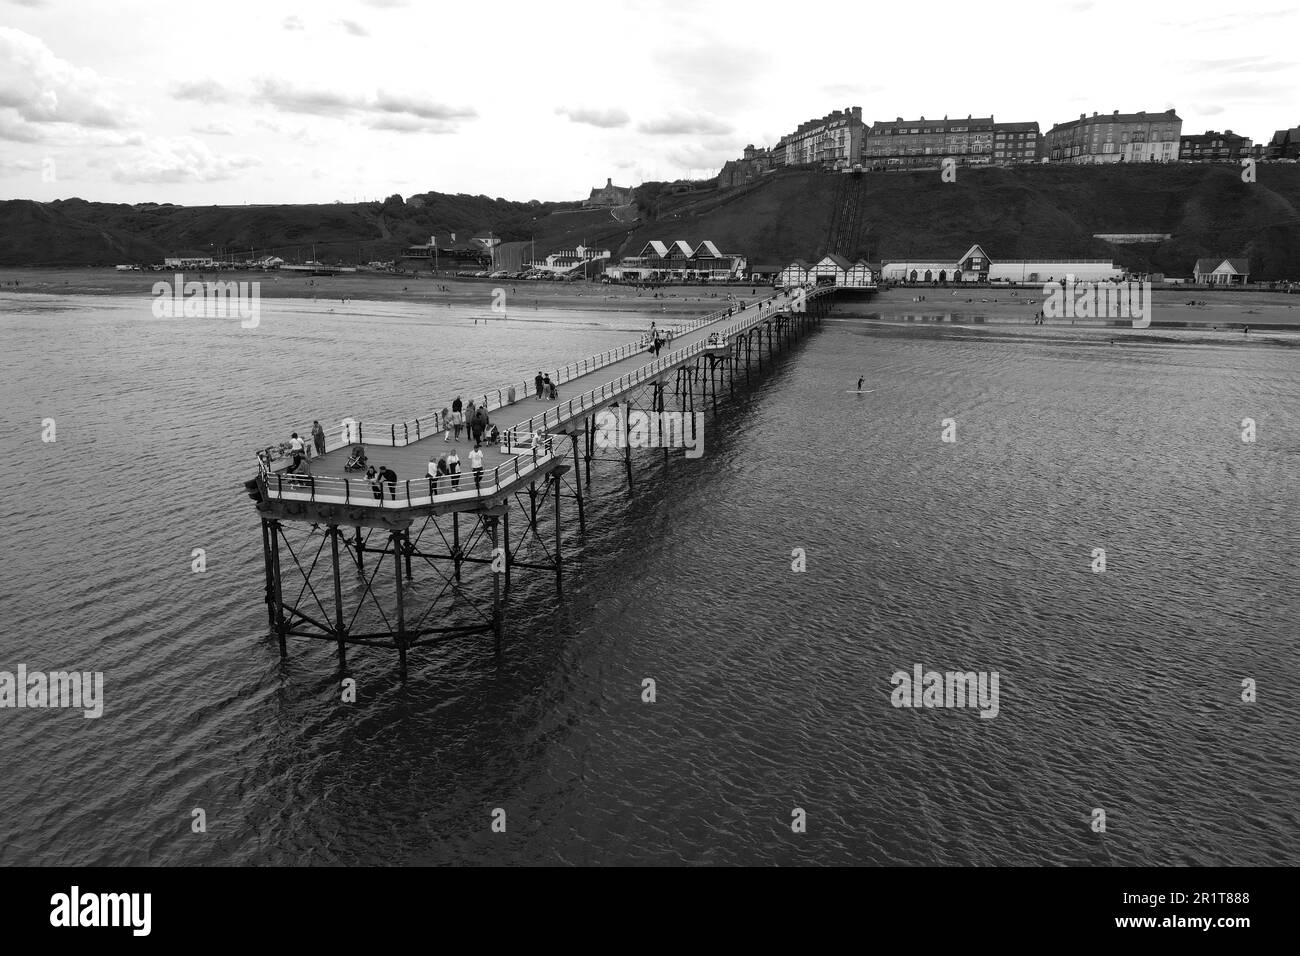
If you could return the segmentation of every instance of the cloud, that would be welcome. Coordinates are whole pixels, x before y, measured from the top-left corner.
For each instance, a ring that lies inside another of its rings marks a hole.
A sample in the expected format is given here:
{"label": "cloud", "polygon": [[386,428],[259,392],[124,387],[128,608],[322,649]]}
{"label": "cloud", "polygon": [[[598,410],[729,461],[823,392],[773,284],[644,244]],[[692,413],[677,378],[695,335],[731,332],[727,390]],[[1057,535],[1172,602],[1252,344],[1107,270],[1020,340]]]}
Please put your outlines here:
{"label": "cloud", "polygon": [[425,98],[402,94],[391,93],[379,90],[373,108],[386,113],[404,113],[427,120],[447,120],[477,117],[475,109],[465,107],[453,107]]}
{"label": "cloud", "polygon": [[92,70],[76,66],[56,56],[41,39],[17,29],[0,27],[0,109],[11,109],[21,121],[36,124],[65,124],[102,129],[120,128],[128,117],[126,108],[106,91],[104,81]]}
{"label": "cloud", "polygon": [[368,127],[375,130],[414,133],[447,134],[456,132],[457,128],[455,124],[437,120],[431,120],[402,115],[387,115],[376,118],[368,123]]}
{"label": "cloud", "polygon": [[705,113],[697,113],[675,112],[653,120],[643,122],[637,127],[641,132],[650,135],[726,135],[733,132],[733,127],[719,118]]}
{"label": "cloud", "polygon": [[211,122],[204,125],[190,128],[192,132],[203,134],[228,136],[233,134],[233,129],[228,124],[215,122]]}
{"label": "cloud", "polygon": [[559,107],[554,111],[559,115],[567,116],[570,121],[605,129],[622,127],[628,124],[630,118],[626,112],[619,108],[601,109],[574,107]]}
{"label": "cloud", "polygon": [[356,109],[359,102],[342,94],[315,88],[304,90],[278,79],[263,77],[254,81],[254,98],[280,111],[324,115],[335,114]]}
{"label": "cloud", "polygon": [[153,139],[114,164],[111,175],[114,181],[122,183],[204,183],[231,179],[246,169],[260,165],[261,161],[256,157],[244,155],[215,153],[202,141],[190,137],[166,138]]}
{"label": "cloud", "polygon": [[1192,61],[1190,65],[1192,71],[1199,72],[1250,73],[1272,72],[1290,68],[1295,65],[1292,61],[1271,59],[1258,56],[1247,56],[1234,58]]}
{"label": "cloud", "polygon": [[289,31],[301,31],[305,29],[305,25],[298,15],[290,15],[283,20],[281,24],[282,29]]}
{"label": "cloud", "polygon": [[187,81],[180,81],[172,84],[170,91],[171,95],[177,99],[194,101],[208,104],[228,102],[235,98],[233,92],[218,82],[210,78],[204,78],[199,80]]}
{"label": "cloud", "polygon": [[361,0],[365,5],[380,9],[395,9],[405,7],[409,5],[408,0]]}
{"label": "cloud", "polygon": [[723,147],[712,147],[691,145],[676,148],[670,151],[666,156],[667,161],[683,169],[718,169],[729,159],[734,158],[733,151]]}
{"label": "cloud", "polygon": [[361,24],[349,19],[334,20],[336,26],[338,26],[350,35],[357,37],[370,37],[369,31]]}
{"label": "cloud", "polygon": [[1219,114],[1225,111],[1225,107],[1214,105],[1203,105],[1193,104],[1193,111],[1198,114],[1210,116]]}
{"label": "cloud", "polygon": [[473,108],[452,106],[421,96],[379,90],[374,97],[352,96],[321,88],[302,89],[279,79],[262,77],[254,81],[255,100],[283,112],[298,113],[335,118],[363,117],[370,128],[397,132],[446,133],[455,132],[457,128],[453,121],[474,118],[478,115]]}

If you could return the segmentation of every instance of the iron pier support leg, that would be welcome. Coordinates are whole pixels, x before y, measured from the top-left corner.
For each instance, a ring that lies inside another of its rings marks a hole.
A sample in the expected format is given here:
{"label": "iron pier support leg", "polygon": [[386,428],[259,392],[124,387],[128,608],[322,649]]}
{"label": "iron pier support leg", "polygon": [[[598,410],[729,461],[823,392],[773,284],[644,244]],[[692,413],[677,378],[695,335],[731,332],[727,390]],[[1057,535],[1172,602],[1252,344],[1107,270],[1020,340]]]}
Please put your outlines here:
{"label": "iron pier support leg", "polygon": [[554,475],[553,482],[555,540],[554,553],[556,580],[557,597],[563,598],[562,580],[562,553],[561,516],[560,475]]}
{"label": "iron pier support leg", "polygon": [[346,635],[344,626],[339,555],[339,539],[343,534],[337,525],[330,525],[327,532],[330,536],[333,571],[335,614],[335,631],[340,671],[346,670]]}
{"label": "iron pier support leg", "polygon": [[401,679],[405,682],[407,674],[407,636],[405,627],[404,608],[404,589],[401,557],[401,544],[404,532],[393,529],[390,533],[391,544],[393,549],[395,576],[397,629],[396,640],[399,656],[399,671]]}
{"label": "iron pier support leg", "polygon": [[413,580],[412,573],[411,558],[413,550],[413,546],[410,539],[410,532],[408,527],[403,534],[404,540],[405,570],[406,578],[408,582]]}
{"label": "iron pier support leg", "polygon": [[584,417],[585,441],[585,459],[586,481],[590,486],[591,476],[591,470],[590,466],[594,452],[594,415],[589,417]]}
{"label": "iron pier support leg", "polygon": [[453,543],[452,554],[454,566],[454,577],[458,584],[461,580],[461,554],[459,534],[459,512],[453,512]]}
{"label": "iron pier support leg", "polygon": [[578,459],[577,436],[576,431],[570,434],[573,451],[575,465],[574,474],[575,478],[574,483],[576,494],[580,527],[580,533],[585,536],[585,523],[584,506],[581,482],[577,473],[576,464]]}
{"label": "iron pier support leg", "polygon": [[261,526],[264,551],[265,581],[265,602],[267,606],[268,620],[268,631],[273,631],[275,627],[275,587],[272,566],[271,543],[267,519],[261,519]]}
{"label": "iron pier support leg", "polygon": [[[494,637],[494,650],[499,662],[501,650],[502,631],[504,624],[500,590],[500,573],[494,567],[492,572],[493,586],[493,616],[492,620]],[[498,545],[498,517],[489,515],[485,520],[490,541],[494,553]]]}
{"label": "iron pier support leg", "polygon": [[538,492],[535,481],[530,483],[529,489],[530,505],[530,519],[529,528],[535,532],[537,528],[537,500]]}
{"label": "iron pier support leg", "polygon": [[[504,558],[504,588],[507,594],[511,586],[511,569],[513,561],[513,557],[510,551],[509,515],[510,505],[508,500],[501,520],[502,540],[501,545]],[[495,538],[493,538],[493,546],[494,552],[496,547]]]}
{"label": "iron pier support leg", "polygon": [[365,548],[362,536],[362,529],[358,525],[355,530],[355,543],[356,559],[359,573],[363,571],[363,557]]}
{"label": "iron pier support leg", "polygon": [[280,653],[282,658],[287,657],[286,629],[283,608],[283,586],[278,544],[279,536],[279,521],[272,520],[269,524],[271,544],[274,586],[274,611],[275,629],[278,636]]}

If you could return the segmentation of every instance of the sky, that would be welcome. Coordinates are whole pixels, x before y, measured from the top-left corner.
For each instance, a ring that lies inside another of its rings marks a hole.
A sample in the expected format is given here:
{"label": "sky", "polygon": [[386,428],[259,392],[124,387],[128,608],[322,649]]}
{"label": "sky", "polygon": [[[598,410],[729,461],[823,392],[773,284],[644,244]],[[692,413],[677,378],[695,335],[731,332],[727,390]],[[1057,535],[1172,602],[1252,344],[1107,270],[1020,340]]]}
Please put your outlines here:
{"label": "sky", "polygon": [[593,186],[713,175],[748,144],[771,145],[802,122],[848,106],[862,106],[865,121],[992,114],[997,121],[1038,121],[1044,131],[1081,113],[1177,110],[1186,133],[1229,129],[1264,142],[1279,128],[1300,125],[1300,14],[1293,0],[1136,3],[1131,0],[995,0],[885,5],[827,0],[808,5],[753,0],[738,6],[664,0],[603,0],[594,4],[526,2],[447,3],[430,0],[317,0],[313,2],[152,0],[0,0],[0,199],[209,204],[350,202],[430,191],[556,201],[584,199]]}

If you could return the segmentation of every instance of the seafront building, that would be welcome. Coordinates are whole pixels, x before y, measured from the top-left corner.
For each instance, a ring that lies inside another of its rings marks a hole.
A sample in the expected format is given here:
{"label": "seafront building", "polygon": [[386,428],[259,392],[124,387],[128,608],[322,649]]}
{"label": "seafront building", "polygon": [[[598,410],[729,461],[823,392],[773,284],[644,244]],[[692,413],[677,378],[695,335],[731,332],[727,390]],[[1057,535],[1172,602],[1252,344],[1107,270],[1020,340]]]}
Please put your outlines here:
{"label": "seafront building", "polygon": [[625,257],[618,264],[606,267],[605,276],[614,281],[725,280],[742,277],[746,270],[746,258],[739,253],[724,253],[710,240],[702,240],[694,248],[685,240],[666,241],[652,240],[645,244],[636,256]]}
{"label": "seafront building", "polygon": [[527,264],[528,268],[537,271],[559,274],[572,271],[589,262],[609,259],[611,255],[610,249],[596,249],[580,245],[576,249],[559,251],[548,254],[543,261],[534,261]]}
{"label": "seafront building", "polygon": [[937,167],[943,159],[951,158],[959,165],[1008,165],[1037,161],[1039,154],[1040,135],[1037,122],[997,123],[992,116],[976,117],[969,115],[964,119],[927,120],[924,116],[917,120],[878,121],[869,127],[864,138],[862,164],[869,169],[915,168]]}
{"label": "seafront building", "polygon": [[612,184],[612,178],[608,178],[605,187],[593,187],[588,198],[582,202],[583,208],[592,208],[615,207],[629,204],[632,200],[633,187],[620,187]]}
{"label": "seafront building", "polygon": [[813,264],[801,259],[793,260],[776,274],[775,285],[788,288],[803,286],[849,288],[874,288],[874,273],[865,261],[852,262],[836,254],[827,254]]}
{"label": "seafront building", "polygon": [[861,107],[855,106],[833,112],[819,119],[810,120],[802,124],[793,132],[781,137],[772,160],[775,165],[791,166],[798,165],[816,165],[822,168],[840,170],[850,168],[860,160],[864,131]]}
{"label": "seafront building", "polygon": [[1196,261],[1193,271],[1193,282],[1220,285],[1245,285],[1249,282],[1250,264],[1248,258],[1201,258]]}
{"label": "seafront building", "polygon": [[1271,160],[1300,160],[1300,126],[1292,128],[1277,130],[1265,148],[1263,158]]}
{"label": "seafront building", "polygon": [[1071,277],[1078,281],[1118,280],[1125,273],[1110,260],[1094,259],[994,260],[976,243],[960,255],[910,258],[906,260],[884,260],[881,269],[883,278],[890,281],[932,283],[988,282],[1043,283],[1062,280]]}
{"label": "seafront building", "polygon": [[1235,134],[1230,129],[1224,132],[1208,131],[1203,134],[1184,134],[1180,141],[1179,160],[1185,162],[1235,162],[1244,156],[1251,155],[1252,143],[1251,138]]}
{"label": "seafront building", "polygon": [[1080,119],[1054,125],[1044,136],[1044,154],[1049,161],[1073,164],[1102,164],[1124,162],[1172,162],[1178,160],[1182,121],[1172,108],[1163,112],[1122,114],[1117,110],[1108,115],[1080,114]]}

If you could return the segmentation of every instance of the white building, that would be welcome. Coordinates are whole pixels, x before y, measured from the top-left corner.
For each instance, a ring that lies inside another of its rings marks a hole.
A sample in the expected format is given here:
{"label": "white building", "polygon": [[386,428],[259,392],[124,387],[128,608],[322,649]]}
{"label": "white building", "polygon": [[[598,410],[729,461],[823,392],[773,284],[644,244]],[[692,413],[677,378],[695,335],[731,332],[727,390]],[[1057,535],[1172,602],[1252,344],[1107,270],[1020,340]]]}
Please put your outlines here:
{"label": "white building", "polygon": [[1245,258],[1229,258],[1225,259],[1201,258],[1196,261],[1192,280],[1197,283],[1223,285],[1246,284],[1249,279],[1249,260]]}

